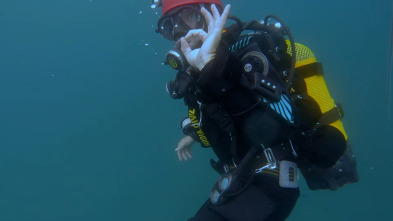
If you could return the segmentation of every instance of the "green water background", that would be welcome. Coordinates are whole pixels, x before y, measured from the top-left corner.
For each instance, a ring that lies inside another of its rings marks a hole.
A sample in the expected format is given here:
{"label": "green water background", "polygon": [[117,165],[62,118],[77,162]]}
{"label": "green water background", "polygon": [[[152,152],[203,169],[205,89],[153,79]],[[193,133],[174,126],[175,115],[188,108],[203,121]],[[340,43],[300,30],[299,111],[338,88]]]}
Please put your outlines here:
{"label": "green water background", "polygon": [[[174,150],[181,135],[179,123],[187,111],[181,101],[170,99],[165,90],[165,83],[174,77],[174,71],[160,63],[171,44],[154,32],[160,11],[150,10],[150,1],[122,0],[113,1],[105,0],[0,0],[0,221],[25,221],[140,220],[144,221],[163,220],[173,221],[184,220],[192,216],[206,199],[217,176],[208,165],[208,160],[213,157],[211,151],[194,147],[194,158],[186,163],[179,163]],[[262,18],[268,14],[275,14],[282,18],[291,29],[296,41],[308,45],[324,65],[326,82],[334,99],[344,105],[345,113],[344,124],[357,157],[361,182],[347,186],[337,191],[310,191],[301,178],[302,194],[289,220],[330,220],[392,220],[393,144],[391,76],[389,77],[389,57],[391,45],[392,0],[349,0],[345,1],[299,0],[268,1],[254,0],[242,1],[226,0],[232,4],[232,13],[245,20]]]}

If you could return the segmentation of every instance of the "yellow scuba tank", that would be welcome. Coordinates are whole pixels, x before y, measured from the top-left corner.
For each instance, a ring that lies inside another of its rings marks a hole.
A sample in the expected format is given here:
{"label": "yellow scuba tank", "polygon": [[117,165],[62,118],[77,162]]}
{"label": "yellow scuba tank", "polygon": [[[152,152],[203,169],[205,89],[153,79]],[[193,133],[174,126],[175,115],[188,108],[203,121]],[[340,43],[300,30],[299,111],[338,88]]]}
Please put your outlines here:
{"label": "yellow scuba tank", "polygon": [[[308,95],[312,97],[319,105],[322,112],[322,117],[319,123],[322,124],[328,124],[340,130],[345,137],[346,140],[348,140],[344,127],[341,120],[343,116],[343,111],[340,104],[336,104],[334,100],[331,96],[328,89],[324,78],[321,64],[317,60],[313,52],[309,48],[304,45],[295,42],[296,54],[296,59],[295,70],[302,73],[304,79],[307,86],[307,91]],[[291,45],[287,39],[288,48],[286,53],[291,54]]]}
{"label": "yellow scuba tank", "polygon": [[[317,102],[320,107],[322,114],[317,126],[329,125],[339,130],[344,136],[346,141],[346,147],[345,151],[335,164],[328,168],[321,168],[307,163],[303,166],[300,169],[304,177],[309,188],[312,190],[326,189],[335,190],[349,183],[355,183],[359,181],[359,178],[356,167],[356,159],[352,149],[348,142],[348,138],[341,119],[343,116],[343,111],[340,105],[335,103],[330,94],[323,76],[322,65],[317,60],[313,52],[307,47],[299,43],[295,43],[296,53],[296,59],[295,68],[296,72],[301,73],[305,81],[308,95],[312,97]],[[287,53],[291,54],[291,47],[289,41],[287,41]]]}

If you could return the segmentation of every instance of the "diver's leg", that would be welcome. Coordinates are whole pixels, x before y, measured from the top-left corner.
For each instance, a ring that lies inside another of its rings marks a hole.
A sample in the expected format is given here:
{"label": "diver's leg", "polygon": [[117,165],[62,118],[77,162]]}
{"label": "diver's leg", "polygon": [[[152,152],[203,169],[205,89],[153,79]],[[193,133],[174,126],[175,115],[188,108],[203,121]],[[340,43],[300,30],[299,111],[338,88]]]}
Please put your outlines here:
{"label": "diver's leg", "polygon": [[266,220],[267,221],[282,221],[286,219],[290,214],[295,206],[296,203],[299,195],[299,194],[295,192],[299,192],[299,189],[282,188],[284,193],[285,192],[290,192],[286,194],[288,194],[289,195],[284,198],[279,200],[278,202],[276,201],[277,206],[277,210],[272,213]]}
{"label": "diver's leg", "polygon": [[199,210],[194,217],[188,220],[189,221],[227,221],[227,219],[226,219],[214,211],[210,208],[212,204],[211,203],[209,198]]}
{"label": "diver's leg", "polygon": [[268,195],[272,202],[275,208],[273,212],[269,214],[265,221],[282,221],[286,219],[290,214],[294,207],[300,194],[299,188],[284,188],[279,186],[277,178],[266,176],[268,175],[261,175],[255,179],[255,185],[262,191],[267,195]]}
{"label": "diver's leg", "polygon": [[222,205],[211,206],[210,208],[215,211],[227,220],[230,221],[263,221],[273,213],[277,209],[274,201],[264,192],[263,192],[257,187],[252,184],[251,183],[244,191],[230,199]]}

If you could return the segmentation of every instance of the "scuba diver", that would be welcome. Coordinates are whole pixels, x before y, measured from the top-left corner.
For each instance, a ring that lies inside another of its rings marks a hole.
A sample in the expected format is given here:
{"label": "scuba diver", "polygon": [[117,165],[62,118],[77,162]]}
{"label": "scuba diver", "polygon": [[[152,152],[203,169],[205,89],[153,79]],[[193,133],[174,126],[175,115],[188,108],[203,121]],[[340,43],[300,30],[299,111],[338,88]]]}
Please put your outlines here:
{"label": "scuba diver", "polygon": [[[285,220],[290,214],[299,196],[298,176],[297,172],[299,167],[311,189],[329,189],[334,190],[346,184],[358,181],[356,162],[340,119],[344,115],[341,106],[334,103],[326,89],[321,66],[316,60],[312,52],[305,46],[295,43],[289,30],[281,20],[274,16],[268,16],[262,21],[243,22],[234,16],[229,16],[230,4],[224,8],[221,0],[153,0],[152,8],[162,7],[162,15],[158,22],[157,33],[176,44],[167,54],[165,62],[178,71],[175,78],[167,83],[166,88],[171,97],[175,99],[183,99],[188,109],[188,116],[180,123],[185,136],[179,143],[176,149],[180,161],[191,158],[191,146],[198,141],[202,147],[212,147],[219,161],[210,160],[211,165],[221,176],[213,186],[210,197],[190,221],[224,221]],[[228,18],[235,23],[225,28]]]}

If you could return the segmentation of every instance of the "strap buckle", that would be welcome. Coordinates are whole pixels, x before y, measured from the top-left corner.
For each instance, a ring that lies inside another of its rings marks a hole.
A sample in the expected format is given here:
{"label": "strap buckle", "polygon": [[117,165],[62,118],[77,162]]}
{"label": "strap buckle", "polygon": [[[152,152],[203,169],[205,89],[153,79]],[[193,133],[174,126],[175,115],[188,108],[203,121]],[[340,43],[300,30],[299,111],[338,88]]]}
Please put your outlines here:
{"label": "strap buckle", "polygon": [[261,172],[265,169],[276,169],[278,165],[272,150],[271,148],[266,148],[264,151],[265,156],[267,160],[267,164],[264,166],[260,168],[254,170],[256,171],[253,171],[257,174]]}
{"label": "strap buckle", "polygon": [[224,172],[227,174],[232,170],[238,167],[237,166],[237,165],[233,158],[232,159],[232,163],[231,165],[225,164],[223,166]]}

